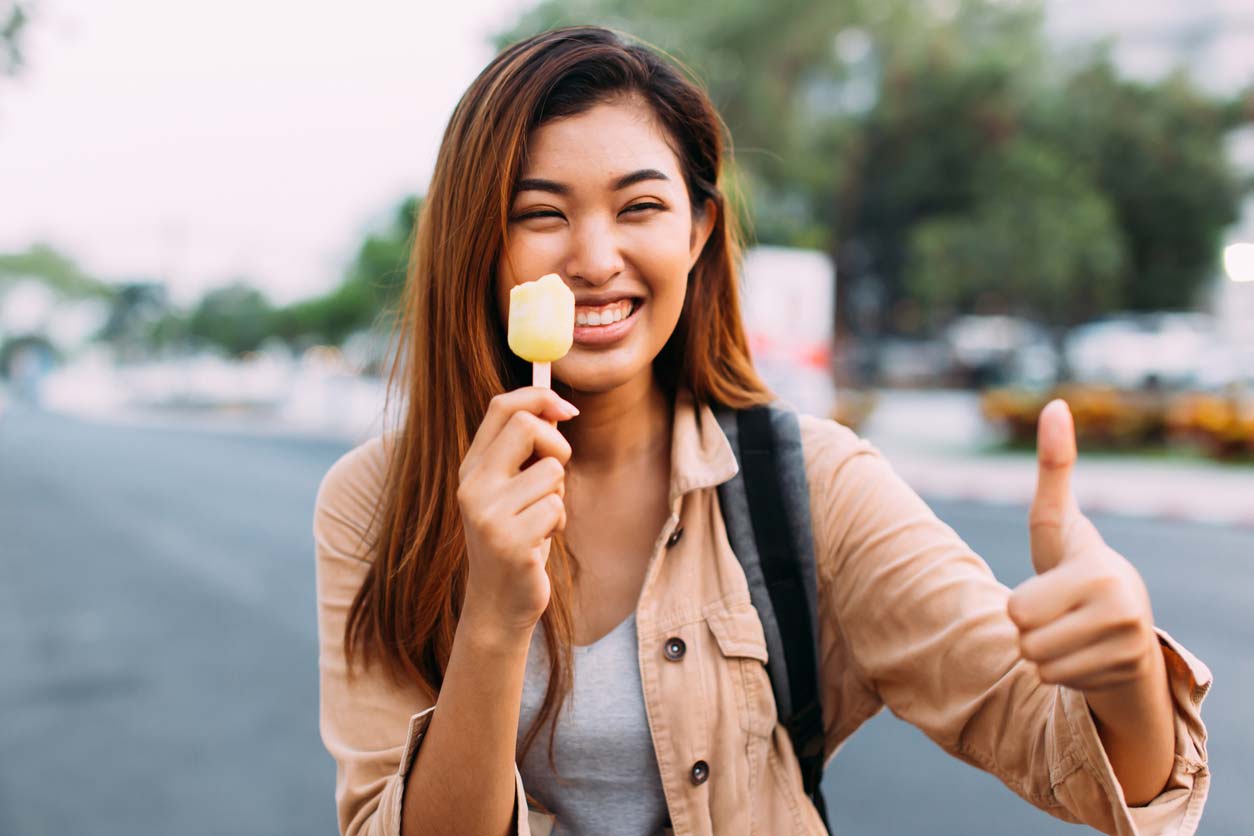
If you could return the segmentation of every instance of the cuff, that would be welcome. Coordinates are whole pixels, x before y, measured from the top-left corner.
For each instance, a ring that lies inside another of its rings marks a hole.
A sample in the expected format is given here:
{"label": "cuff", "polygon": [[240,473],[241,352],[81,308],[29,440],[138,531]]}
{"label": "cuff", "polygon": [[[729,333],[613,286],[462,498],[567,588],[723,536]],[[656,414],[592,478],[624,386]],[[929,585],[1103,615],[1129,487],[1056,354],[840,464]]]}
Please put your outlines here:
{"label": "cuff", "polygon": [[[392,826],[388,832],[400,836],[401,814],[401,804],[403,797],[403,788],[436,706],[434,706],[412,716],[409,722],[409,728],[397,774],[401,791],[395,794],[394,810],[387,813]],[[538,823],[531,816],[539,815],[528,810],[521,775],[515,764],[516,799],[514,836],[547,836],[552,824],[541,820],[542,829],[533,829],[533,824]]]}
{"label": "cuff", "polygon": [[[1205,664],[1176,642],[1164,631],[1156,629],[1163,652],[1174,707],[1175,755],[1173,770],[1161,794],[1144,806],[1129,807],[1107,756],[1083,693],[1072,689],[1062,688],[1062,708],[1080,769],[1054,791],[1076,815],[1091,809],[1103,831],[1121,836],[1190,836],[1196,832],[1208,792],[1210,780],[1206,750],[1206,730],[1200,715],[1201,704],[1212,683],[1212,674]],[[1092,784],[1087,788],[1076,783],[1081,774]],[[1081,816],[1083,820],[1094,822],[1093,817]]]}

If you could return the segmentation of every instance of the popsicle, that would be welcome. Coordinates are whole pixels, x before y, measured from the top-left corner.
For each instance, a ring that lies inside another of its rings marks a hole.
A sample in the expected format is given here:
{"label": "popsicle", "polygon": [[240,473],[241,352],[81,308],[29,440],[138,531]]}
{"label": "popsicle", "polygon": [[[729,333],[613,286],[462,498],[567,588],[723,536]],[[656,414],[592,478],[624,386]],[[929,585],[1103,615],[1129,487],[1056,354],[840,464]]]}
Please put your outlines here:
{"label": "popsicle", "polygon": [[533,281],[522,283],[511,288],[508,327],[508,345],[517,356],[533,364],[533,385],[551,389],[551,363],[566,355],[572,345],[575,314],[575,299],[571,291],[557,274],[551,273]]}

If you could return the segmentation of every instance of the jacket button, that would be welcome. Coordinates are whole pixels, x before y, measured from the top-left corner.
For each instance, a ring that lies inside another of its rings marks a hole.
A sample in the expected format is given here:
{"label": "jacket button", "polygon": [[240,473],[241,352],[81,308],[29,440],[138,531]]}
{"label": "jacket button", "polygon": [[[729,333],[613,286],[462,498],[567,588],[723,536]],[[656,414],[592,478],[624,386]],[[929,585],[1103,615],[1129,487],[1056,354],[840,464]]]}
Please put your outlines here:
{"label": "jacket button", "polygon": [[700,760],[693,765],[690,776],[691,780],[694,785],[700,785],[706,782],[709,776],[709,767],[706,761]]}
{"label": "jacket button", "polygon": [[666,659],[673,662],[677,662],[685,655],[686,649],[686,644],[681,638],[675,637],[671,637],[665,642],[664,649],[664,654]]}
{"label": "jacket button", "polygon": [[679,542],[682,537],[685,529],[681,526],[676,528],[674,532],[669,536],[666,542],[666,548],[672,548]]}

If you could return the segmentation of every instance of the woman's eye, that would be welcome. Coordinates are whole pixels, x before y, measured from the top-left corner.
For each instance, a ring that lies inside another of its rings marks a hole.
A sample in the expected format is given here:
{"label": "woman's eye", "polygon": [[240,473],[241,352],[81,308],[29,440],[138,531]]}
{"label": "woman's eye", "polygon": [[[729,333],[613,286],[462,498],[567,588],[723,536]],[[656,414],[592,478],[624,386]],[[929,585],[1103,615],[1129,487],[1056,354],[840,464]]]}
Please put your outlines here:
{"label": "woman's eye", "polygon": [[645,202],[631,205],[622,211],[627,212],[635,212],[644,209],[664,209],[665,207],[658,203],[650,202]]}
{"label": "woman's eye", "polygon": [[553,210],[542,210],[521,215],[515,217],[514,220],[519,221],[536,218],[551,217],[562,217],[560,212]]}

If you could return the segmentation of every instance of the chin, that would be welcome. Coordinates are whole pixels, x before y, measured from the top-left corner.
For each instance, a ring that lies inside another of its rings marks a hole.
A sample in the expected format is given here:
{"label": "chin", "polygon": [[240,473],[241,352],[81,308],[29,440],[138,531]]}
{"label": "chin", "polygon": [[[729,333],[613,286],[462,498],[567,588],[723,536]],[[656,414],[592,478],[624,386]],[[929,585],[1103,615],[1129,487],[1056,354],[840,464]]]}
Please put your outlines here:
{"label": "chin", "polygon": [[607,357],[602,360],[596,358],[580,359],[577,365],[573,364],[570,368],[562,369],[560,360],[554,367],[553,374],[555,379],[575,392],[594,395],[608,393],[631,382],[641,375],[651,372],[651,362],[617,361]]}

